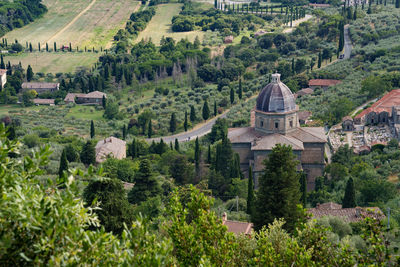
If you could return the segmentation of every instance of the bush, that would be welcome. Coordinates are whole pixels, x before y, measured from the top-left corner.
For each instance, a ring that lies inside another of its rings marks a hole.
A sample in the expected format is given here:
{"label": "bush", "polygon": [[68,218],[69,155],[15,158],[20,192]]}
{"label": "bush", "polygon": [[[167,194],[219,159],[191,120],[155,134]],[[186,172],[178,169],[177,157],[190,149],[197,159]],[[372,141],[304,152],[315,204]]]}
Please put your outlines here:
{"label": "bush", "polygon": [[25,135],[23,139],[23,143],[29,147],[30,148],[32,148],[39,145],[40,143],[40,139],[38,135],[34,134],[27,134],[29,135]]}

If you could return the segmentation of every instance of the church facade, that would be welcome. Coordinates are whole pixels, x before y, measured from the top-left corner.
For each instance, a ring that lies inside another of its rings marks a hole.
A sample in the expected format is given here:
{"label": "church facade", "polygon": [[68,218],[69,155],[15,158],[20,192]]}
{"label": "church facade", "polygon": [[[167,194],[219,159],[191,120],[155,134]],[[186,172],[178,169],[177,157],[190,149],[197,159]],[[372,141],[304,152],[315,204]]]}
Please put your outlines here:
{"label": "church facade", "polygon": [[308,190],[313,190],[315,185],[315,178],[323,175],[325,164],[325,159],[324,155],[327,142],[326,136],[322,127],[300,127],[298,116],[298,108],[295,103],[295,99],[291,91],[285,84],[280,81],[280,73],[272,74],[272,81],[262,90],[258,96],[255,111],[255,125],[250,127],[238,128],[230,128],[228,132],[228,137],[231,141],[233,150],[239,154],[240,158],[241,170],[246,173],[251,165],[254,174],[256,187],[258,183],[258,177],[262,174],[264,167],[263,162],[276,144],[283,144],[290,145],[299,162],[298,170],[303,170],[307,176],[307,186]]}

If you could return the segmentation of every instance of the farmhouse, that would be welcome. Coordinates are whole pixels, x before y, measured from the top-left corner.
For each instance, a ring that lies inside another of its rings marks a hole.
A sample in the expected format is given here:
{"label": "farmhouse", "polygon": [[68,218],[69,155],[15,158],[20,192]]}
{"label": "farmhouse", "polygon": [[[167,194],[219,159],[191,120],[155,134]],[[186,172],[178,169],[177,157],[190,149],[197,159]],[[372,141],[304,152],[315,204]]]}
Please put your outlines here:
{"label": "farmhouse", "polygon": [[22,85],[23,92],[24,91],[35,90],[39,95],[43,93],[51,93],[59,90],[59,83],[33,82],[24,82]]}
{"label": "farmhouse", "polygon": [[325,90],[332,86],[336,85],[342,82],[340,80],[326,79],[312,79],[310,80],[309,81],[309,87],[312,89],[318,88],[319,87],[324,89]]}
{"label": "farmhouse", "polygon": [[87,94],[73,93],[68,93],[64,99],[65,104],[66,103],[72,103],[88,105],[101,105],[103,100],[103,95],[106,99],[107,97],[108,96],[104,93],[99,91],[95,91]]}
{"label": "farmhouse", "polygon": [[4,87],[7,81],[7,70],[5,69],[0,69],[0,82],[1,88],[5,88]]}
{"label": "farmhouse", "polygon": [[299,124],[298,112],[298,108],[295,104],[295,99],[290,89],[280,81],[280,74],[272,74],[272,82],[263,89],[258,96],[255,111],[255,122],[253,126],[242,128],[230,128],[228,132],[228,137],[231,141],[233,150],[239,154],[240,158],[241,171],[247,171],[251,165],[255,179],[255,185],[258,185],[258,177],[262,174],[264,167],[263,161],[277,144],[283,144],[292,146],[293,152],[300,162],[298,169],[303,169],[307,176],[308,180],[308,190],[314,189],[315,183],[315,178],[322,175],[324,170],[325,165],[324,154],[327,141],[324,131],[322,127],[307,127],[301,128]]}
{"label": "farmhouse", "polygon": [[314,90],[310,88],[305,88],[300,90],[295,94],[295,98],[300,97],[305,95],[309,95],[314,93]]}
{"label": "farmhouse", "polygon": [[346,208],[342,208],[342,205],[337,204],[332,202],[322,204],[318,204],[316,208],[312,208],[307,210],[308,212],[312,214],[312,218],[319,218],[327,216],[341,217],[345,222],[357,222],[362,221],[366,217],[373,217],[377,219],[381,220],[385,217],[381,210],[377,207],[366,207]]}
{"label": "farmhouse", "polygon": [[55,100],[53,99],[40,99],[36,98],[38,99],[33,99],[33,103],[36,105],[48,105],[52,106],[55,105]]}
{"label": "farmhouse", "polygon": [[95,148],[96,152],[96,162],[100,163],[105,161],[107,157],[111,156],[117,159],[122,159],[126,157],[126,142],[120,139],[111,136],[111,137],[100,140],[97,144]]}

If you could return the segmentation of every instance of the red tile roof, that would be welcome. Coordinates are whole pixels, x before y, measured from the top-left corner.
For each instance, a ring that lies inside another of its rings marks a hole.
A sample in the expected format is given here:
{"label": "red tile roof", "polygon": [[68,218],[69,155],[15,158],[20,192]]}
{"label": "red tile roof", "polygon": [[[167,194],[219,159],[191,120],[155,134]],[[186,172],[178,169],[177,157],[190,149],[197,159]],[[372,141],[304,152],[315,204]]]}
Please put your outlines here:
{"label": "red tile roof", "polygon": [[396,89],[391,91],[385,95],[368,108],[364,110],[354,118],[356,118],[362,119],[364,116],[371,112],[381,113],[381,112],[385,111],[389,113],[389,116],[391,116],[392,107],[400,105],[400,89]]}
{"label": "red tile roof", "polygon": [[326,79],[313,79],[309,80],[309,86],[332,86],[341,83],[341,81],[340,80]]}

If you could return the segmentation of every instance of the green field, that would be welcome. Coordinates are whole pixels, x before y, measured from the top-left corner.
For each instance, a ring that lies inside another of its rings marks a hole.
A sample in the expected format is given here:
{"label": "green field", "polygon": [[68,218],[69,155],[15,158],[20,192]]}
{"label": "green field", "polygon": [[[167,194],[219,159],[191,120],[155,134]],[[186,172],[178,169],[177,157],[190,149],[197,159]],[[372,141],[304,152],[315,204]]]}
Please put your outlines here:
{"label": "green field", "polygon": [[74,118],[86,120],[94,120],[94,121],[103,119],[103,115],[104,111],[102,110],[96,110],[95,106],[81,106],[77,105],[74,107],[69,109],[69,114],[65,117],[70,118]]}
{"label": "green field", "polygon": [[123,28],[131,13],[135,11],[139,6],[139,2],[128,0],[44,0],[43,3],[47,6],[49,11],[41,18],[29,24],[22,28],[11,31],[4,37],[11,41],[17,39],[22,45],[29,41],[36,50],[39,41],[44,49],[45,43],[49,43],[50,48],[53,48],[53,42],[57,42],[58,47],[71,43],[74,48],[78,45],[81,49],[85,46],[89,48],[95,47],[97,49],[109,47],[116,32],[121,28]]}
{"label": "green field", "polygon": [[34,72],[53,73],[61,73],[74,72],[77,68],[82,66],[90,68],[97,61],[100,54],[98,53],[94,53],[84,52],[80,53],[58,52],[56,53],[52,52],[48,53],[44,52],[36,52],[32,53],[25,53],[17,55],[8,55],[4,57],[5,62],[9,61],[13,64],[18,64],[20,61],[22,65],[25,70],[30,64]]}
{"label": "green field", "polygon": [[138,42],[143,39],[147,40],[151,39],[156,45],[159,45],[162,37],[171,37],[178,41],[182,39],[188,38],[189,41],[194,41],[197,35],[200,39],[201,42],[205,33],[201,31],[181,32],[172,32],[171,27],[171,21],[174,16],[178,15],[181,10],[182,4],[163,4],[156,6],[157,10],[156,15],[152,19],[144,31],[141,32],[136,40]]}

